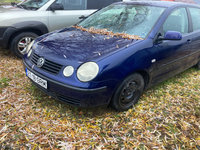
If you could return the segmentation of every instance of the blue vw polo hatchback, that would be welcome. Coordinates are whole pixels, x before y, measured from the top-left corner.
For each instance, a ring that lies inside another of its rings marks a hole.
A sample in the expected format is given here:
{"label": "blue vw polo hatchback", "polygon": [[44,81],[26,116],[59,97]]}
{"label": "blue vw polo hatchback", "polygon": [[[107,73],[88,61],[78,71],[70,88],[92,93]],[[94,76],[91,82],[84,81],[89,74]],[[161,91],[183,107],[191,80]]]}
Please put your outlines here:
{"label": "blue vw polo hatchback", "polygon": [[27,47],[27,52],[23,60],[27,77],[42,90],[48,94],[60,100],[72,105],[83,107],[89,107],[109,104],[117,110],[122,111],[127,110],[138,101],[144,89],[149,87],[162,81],[195,65],[200,69],[200,6],[194,5],[171,2],[141,2],[123,2],[115,3],[96,12],[76,25],[44,35],[38,38]]}

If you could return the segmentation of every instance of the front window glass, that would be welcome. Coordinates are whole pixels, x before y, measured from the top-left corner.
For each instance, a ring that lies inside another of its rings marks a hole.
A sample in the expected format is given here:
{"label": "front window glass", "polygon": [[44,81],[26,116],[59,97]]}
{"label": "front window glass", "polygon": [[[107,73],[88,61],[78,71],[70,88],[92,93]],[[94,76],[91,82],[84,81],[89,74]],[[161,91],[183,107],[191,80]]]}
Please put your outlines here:
{"label": "front window glass", "polygon": [[200,30],[200,18],[199,20],[200,16],[200,9],[198,8],[189,8],[191,14],[193,26],[193,31]]}
{"label": "front window glass", "polygon": [[66,10],[85,10],[87,5],[87,0],[57,0],[56,3],[59,3],[63,5],[65,11]]}
{"label": "front window glass", "polygon": [[172,12],[169,16],[165,22],[163,26],[163,32],[166,33],[168,31],[177,31],[184,34],[184,33],[188,33],[188,20],[187,13],[185,9],[186,8],[181,8],[179,9],[178,9]]}
{"label": "front window glass", "polygon": [[145,38],[151,30],[158,19],[161,15],[165,8],[160,7],[148,6],[141,5],[121,4],[114,4],[116,5],[111,5],[103,9],[92,15],[83,21],[79,24],[77,25],[87,29],[91,28],[98,29],[106,29],[114,33],[123,33],[131,35],[136,35],[142,38]]}
{"label": "front window glass", "polygon": [[87,0],[87,9],[99,9],[107,6],[111,4],[116,2],[120,2],[122,0]]}
{"label": "front window glass", "polygon": [[40,8],[48,2],[50,0],[28,0],[18,5],[17,6],[25,9],[36,10]]}

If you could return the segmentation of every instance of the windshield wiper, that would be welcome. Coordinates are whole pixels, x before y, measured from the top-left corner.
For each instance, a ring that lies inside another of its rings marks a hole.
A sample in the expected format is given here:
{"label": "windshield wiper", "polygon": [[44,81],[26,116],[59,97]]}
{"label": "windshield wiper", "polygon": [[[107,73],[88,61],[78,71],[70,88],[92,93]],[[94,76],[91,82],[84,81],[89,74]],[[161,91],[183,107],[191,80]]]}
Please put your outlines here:
{"label": "windshield wiper", "polygon": [[27,9],[32,10],[37,10],[38,8],[37,7],[33,7],[29,6],[30,7],[26,7]]}
{"label": "windshield wiper", "polygon": [[37,10],[38,8],[24,5],[25,4],[20,4],[22,5],[16,5],[20,8],[22,8],[28,10]]}
{"label": "windshield wiper", "polygon": [[26,6],[21,4],[22,5],[15,5],[19,8],[26,9],[28,8]]}

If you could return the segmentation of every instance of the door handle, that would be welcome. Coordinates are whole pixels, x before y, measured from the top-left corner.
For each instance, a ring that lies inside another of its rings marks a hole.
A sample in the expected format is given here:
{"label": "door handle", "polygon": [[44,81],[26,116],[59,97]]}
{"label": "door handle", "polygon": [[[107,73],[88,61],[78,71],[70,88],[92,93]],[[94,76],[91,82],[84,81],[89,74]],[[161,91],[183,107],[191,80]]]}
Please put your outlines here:
{"label": "door handle", "polygon": [[193,40],[189,39],[188,38],[187,43],[191,43],[192,41]]}

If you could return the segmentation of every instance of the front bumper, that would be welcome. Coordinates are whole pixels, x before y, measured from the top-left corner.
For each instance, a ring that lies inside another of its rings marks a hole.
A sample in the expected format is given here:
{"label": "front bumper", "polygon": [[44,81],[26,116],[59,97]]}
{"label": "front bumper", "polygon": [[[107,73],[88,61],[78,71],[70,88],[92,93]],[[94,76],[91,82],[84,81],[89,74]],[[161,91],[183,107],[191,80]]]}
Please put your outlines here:
{"label": "front bumper", "polygon": [[111,97],[111,93],[109,89],[105,86],[99,88],[91,89],[77,88],[79,87],[70,86],[56,81],[42,75],[33,70],[25,61],[24,59],[23,61],[25,69],[26,68],[33,73],[43,79],[47,81],[48,85],[48,89],[44,89],[44,88],[38,85],[34,82],[32,81],[36,86],[47,94],[57,99],[65,102],[71,105],[73,105],[81,107],[92,107],[96,106],[105,105],[109,104]]}

